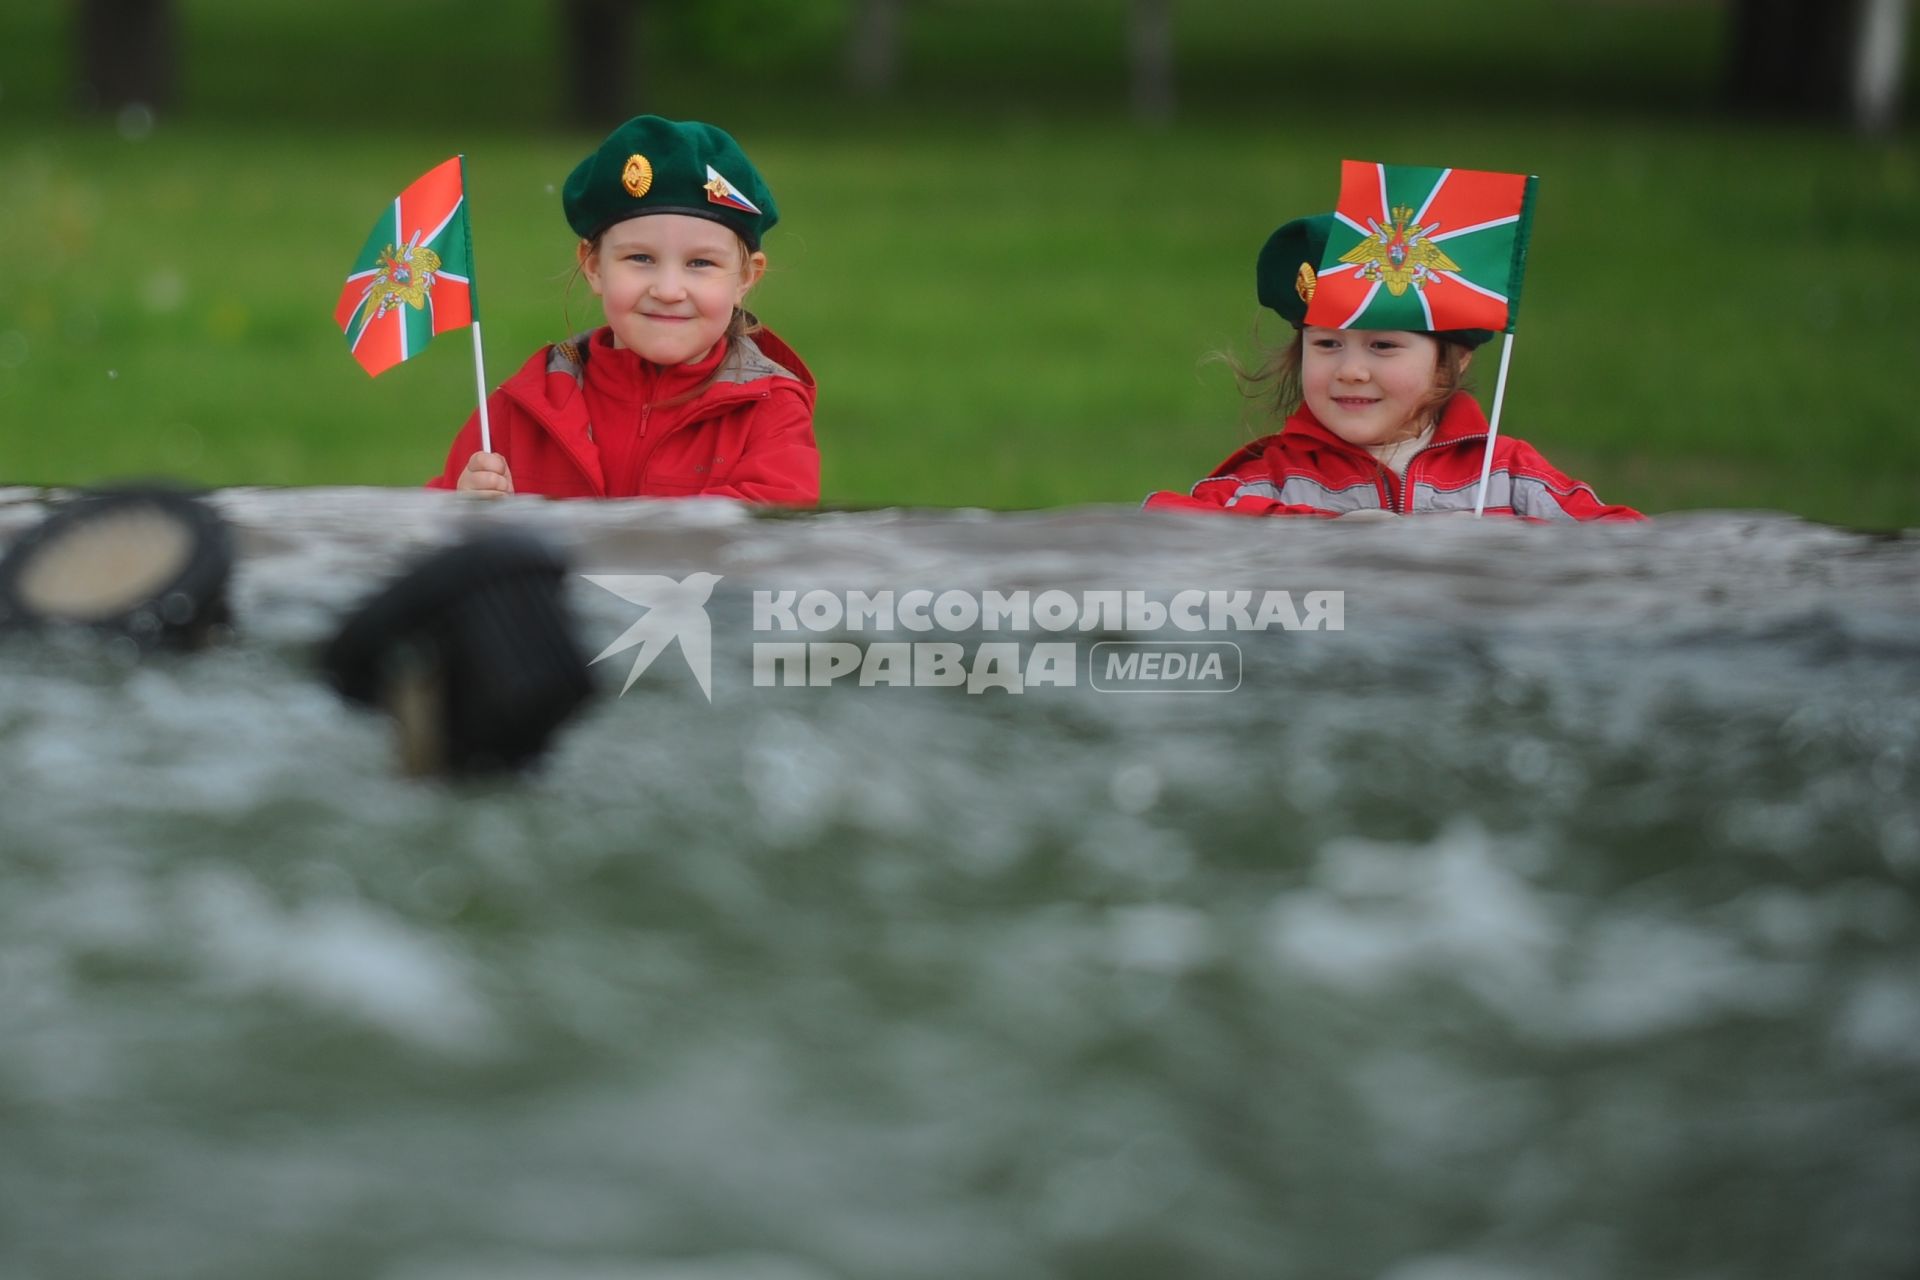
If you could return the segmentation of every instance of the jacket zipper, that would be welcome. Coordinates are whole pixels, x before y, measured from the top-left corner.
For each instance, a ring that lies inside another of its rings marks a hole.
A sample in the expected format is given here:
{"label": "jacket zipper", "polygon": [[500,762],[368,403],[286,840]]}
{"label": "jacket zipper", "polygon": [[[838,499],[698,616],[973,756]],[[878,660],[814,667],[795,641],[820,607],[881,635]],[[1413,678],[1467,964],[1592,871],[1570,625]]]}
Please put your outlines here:
{"label": "jacket zipper", "polygon": [[[1429,442],[1408,459],[1407,468],[1399,483],[1402,502],[1400,508],[1390,508],[1402,515],[1411,514],[1412,474],[1415,463],[1425,453],[1436,448],[1486,440],[1486,432],[1477,435],[1459,438],[1443,442]],[[1382,466],[1383,471],[1387,470],[1376,458],[1376,465]]]}
{"label": "jacket zipper", "polygon": [[[716,403],[710,403],[700,406],[706,411],[685,419],[681,425],[690,425],[721,413],[737,403],[770,399],[770,392],[763,390],[755,393],[725,397]],[[501,389],[550,434],[557,436],[557,432],[543,406],[529,400],[503,385]],[[638,436],[644,437],[653,405],[651,401],[642,405]],[[590,477],[591,473],[583,462],[569,452],[569,456],[582,475]],[[585,424],[588,441],[597,444],[597,434],[590,420]],[[651,458],[642,463],[641,472],[643,480],[650,469]]]}
{"label": "jacket zipper", "polygon": [[[678,426],[689,426],[720,415],[738,404],[761,401],[770,398],[770,392],[762,391],[740,395],[734,395],[702,404],[694,402],[701,411],[682,419]],[[645,436],[654,402],[645,402],[642,407],[638,435]]]}
{"label": "jacket zipper", "polygon": [[[770,392],[762,391],[741,395],[729,396],[716,402],[710,402],[698,406],[701,411],[682,419],[678,424],[669,424],[682,428],[691,427],[710,418],[719,416],[737,405],[752,402],[763,401],[770,398]],[[643,404],[640,422],[639,436],[644,439],[653,403]],[[643,483],[652,475],[653,456],[649,451],[641,463],[640,474]]]}
{"label": "jacket zipper", "polygon": [[1377,485],[1384,490],[1386,510],[1392,513],[1398,513],[1395,480],[1390,469],[1376,458],[1373,459],[1379,474],[1375,477]]}

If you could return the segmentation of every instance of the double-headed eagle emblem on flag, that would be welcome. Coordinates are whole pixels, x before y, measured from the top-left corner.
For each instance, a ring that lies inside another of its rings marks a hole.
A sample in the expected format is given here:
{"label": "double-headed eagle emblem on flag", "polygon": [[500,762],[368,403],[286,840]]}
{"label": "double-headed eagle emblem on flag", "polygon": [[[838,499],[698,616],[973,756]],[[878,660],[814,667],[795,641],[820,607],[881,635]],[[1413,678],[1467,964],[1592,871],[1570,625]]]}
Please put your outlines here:
{"label": "double-headed eagle emblem on flag", "polygon": [[1438,271],[1459,271],[1459,265],[1429,239],[1441,227],[1438,222],[1422,227],[1415,220],[1415,210],[1406,206],[1396,206],[1391,211],[1391,224],[1384,228],[1377,219],[1367,218],[1368,237],[1339,257],[1341,263],[1359,265],[1359,278],[1384,284],[1391,296],[1400,297],[1411,287],[1419,289]]}
{"label": "double-headed eagle emblem on flag", "polygon": [[442,258],[433,250],[423,245],[411,244],[396,250],[390,243],[380,254],[378,271],[368,285],[360,307],[370,309],[367,321],[377,320],[390,309],[405,304],[418,310],[424,307],[436,281]]}

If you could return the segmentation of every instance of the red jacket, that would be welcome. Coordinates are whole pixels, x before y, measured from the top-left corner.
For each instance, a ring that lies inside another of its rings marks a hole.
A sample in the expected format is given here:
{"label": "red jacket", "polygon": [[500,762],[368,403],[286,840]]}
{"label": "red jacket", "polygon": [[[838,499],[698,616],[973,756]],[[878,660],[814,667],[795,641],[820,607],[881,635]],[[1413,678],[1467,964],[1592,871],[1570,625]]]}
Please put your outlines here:
{"label": "red jacket", "polygon": [[[1473,511],[1489,427],[1476,400],[1464,391],[1449,400],[1431,442],[1412,457],[1402,479],[1363,448],[1344,442],[1321,424],[1305,406],[1288,418],[1281,432],[1257,440],[1233,455],[1186,495],[1162,491],[1150,495],[1143,505],[1150,510],[1224,511],[1244,515],[1296,515],[1329,517],[1367,508],[1395,513]],[[1644,519],[1629,507],[1603,504],[1590,487],[1561,473],[1527,442],[1504,435],[1495,442],[1485,512],[1539,520]]]}
{"label": "red jacket", "polygon": [[[815,505],[819,499],[819,455],[812,429],[815,383],[800,357],[769,331],[721,344],[698,364],[660,367],[611,344],[611,331],[605,327],[542,349],[488,398],[493,449],[506,457],[516,491],[554,497],[719,496],[766,504]],[[477,411],[455,437],[442,473],[428,487],[454,489],[471,455],[480,449]]]}

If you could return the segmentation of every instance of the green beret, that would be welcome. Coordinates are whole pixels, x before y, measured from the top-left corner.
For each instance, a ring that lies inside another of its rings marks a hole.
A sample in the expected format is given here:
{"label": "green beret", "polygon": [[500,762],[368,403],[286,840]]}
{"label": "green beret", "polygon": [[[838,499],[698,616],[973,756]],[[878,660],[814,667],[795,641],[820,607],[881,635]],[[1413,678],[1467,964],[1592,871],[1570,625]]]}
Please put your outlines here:
{"label": "green beret", "polygon": [[731,136],[719,128],[699,122],[675,122],[655,116],[639,116],[621,125],[569,174],[563,193],[563,207],[570,226],[584,239],[592,239],[617,222],[643,215],[673,213],[710,219],[736,231],[751,249],[758,249],[763,234],[778,221],[778,208],[760,175]]}
{"label": "green beret", "polygon": [[[1259,303],[1287,320],[1296,329],[1303,327],[1317,274],[1323,262],[1334,215],[1327,213],[1291,220],[1273,232],[1259,254],[1255,273]],[[1426,331],[1437,338],[1476,348],[1493,338],[1493,331],[1481,328]]]}

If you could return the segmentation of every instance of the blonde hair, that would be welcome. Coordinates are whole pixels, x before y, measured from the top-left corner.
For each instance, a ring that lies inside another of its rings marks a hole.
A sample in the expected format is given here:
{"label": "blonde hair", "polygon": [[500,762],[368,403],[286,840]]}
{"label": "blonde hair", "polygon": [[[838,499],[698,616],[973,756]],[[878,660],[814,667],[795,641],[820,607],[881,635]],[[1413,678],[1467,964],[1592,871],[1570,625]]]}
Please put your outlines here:
{"label": "blonde hair", "polygon": [[[1230,352],[1214,352],[1209,358],[1226,363],[1235,375],[1243,396],[1249,403],[1264,408],[1263,422],[1248,424],[1250,428],[1266,425],[1270,434],[1272,422],[1283,423],[1300,409],[1305,400],[1301,377],[1304,342],[1303,330],[1294,328],[1288,341],[1279,346],[1265,346],[1256,320],[1253,345],[1263,354],[1259,363],[1249,370]],[[1434,391],[1417,407],[1414,418],[1423,422],[1443,408],[1457,392],[1467,388],[1466,369],[1473,348],[1437,334],[1428,334],[1437,344]]]}

